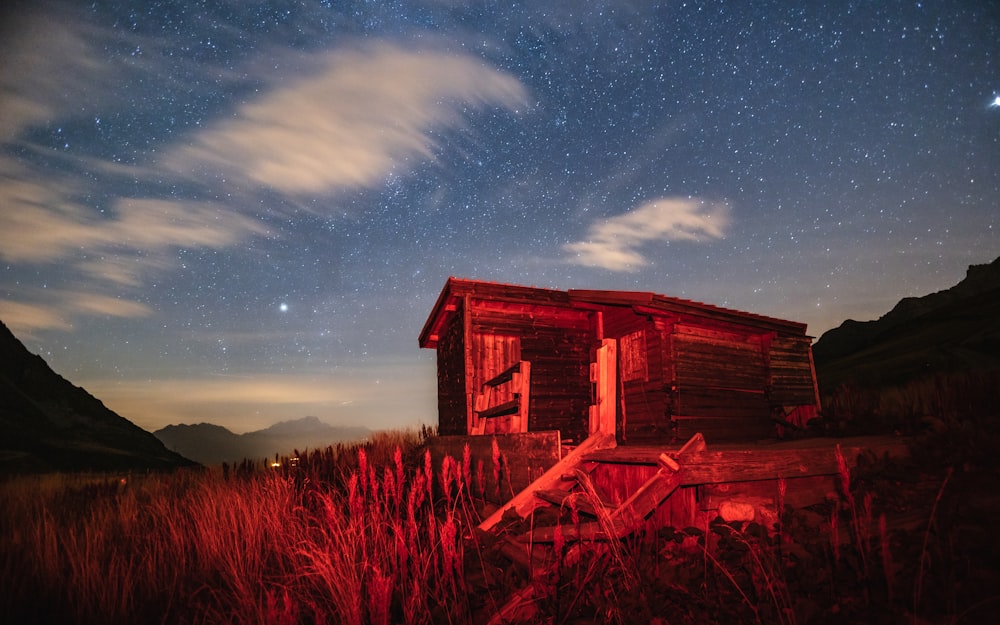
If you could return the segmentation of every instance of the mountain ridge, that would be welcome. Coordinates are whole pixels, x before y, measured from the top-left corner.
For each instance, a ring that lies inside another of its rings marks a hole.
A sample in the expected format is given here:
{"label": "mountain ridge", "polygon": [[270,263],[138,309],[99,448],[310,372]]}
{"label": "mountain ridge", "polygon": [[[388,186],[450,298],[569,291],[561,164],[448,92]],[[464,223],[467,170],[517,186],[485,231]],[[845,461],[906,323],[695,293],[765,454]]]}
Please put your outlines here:
{"label": "mountain ridge", "polygon": [[247,459],[258,459],[271,457],[277,453],[288,454],[297,449],[313,449],[341,442],[355,441],[368,437],[372,432],[367,427],[334,426],[326,423],[313,415],[298,419],[282,421],[260,430],[237,434],[222,426],[209,423],[187,424],[173,424],[152,432],[166,447],[206,465],[216,465],[226,462],[232,463]]}
{"label": "mountain ridge", "polygon": [[867,385],[896,384],[923,375],[1000,368],[1000,257],[988,264],[970,266],[964,279],[952,287],[920,297],[904,297],[888,312],[876,320],[862,322],[849,320],[823,334],[812,348],[821,390],[827,391],[845,382]]}

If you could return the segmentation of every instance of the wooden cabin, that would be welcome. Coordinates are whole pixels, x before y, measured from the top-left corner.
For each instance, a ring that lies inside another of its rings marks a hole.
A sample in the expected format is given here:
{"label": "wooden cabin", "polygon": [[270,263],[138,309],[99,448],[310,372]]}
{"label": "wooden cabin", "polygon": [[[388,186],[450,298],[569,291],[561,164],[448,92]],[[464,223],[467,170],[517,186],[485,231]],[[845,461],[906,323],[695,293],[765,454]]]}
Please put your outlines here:
{"label": "wooden cabin", "polygon": [[449,278],[421,333],[420,347],[437,349],[439,432],[444,435],[471,435],[558,431],[564,442],[576,444],[598,431],[614,434],[619,444],[683,441],[699,431],[710,441],[753,440],[772,437],[780,424],[803,425],[817,413],[818,396],[811,354],[811,340],[803,324],[647,292],[582,290],[565,291]]}
{"label": "wooden cabin", "polygon": [[[757,522],[772,529],[784,505],[803,506],[820,501],[831,491],[842,460],[852,465],[862,453],[902,455],[906,448],[897,440],[776,439],[781,427],[802,427],[817,414],[819,403],[809,337],[803,324],[646,292],[581,290],[563,291],[449,278],[420,335],[419,346],[437,350],[439,434],[427,442],[434,459],[467,457],[479,467],[477,484],[468,486],[482,506],[479,531],[497,533],[509,560],[532,569],[540,547],[562,540],[576,544],[563,555],[569,562],[595,541],[616,541],[634,532],[665,527],[706,527],[709,519]],[[532,583],[511,596],[489,623],[530,621],[539,589]],[[575,522],[567,507],[580,513]],[[483,469],[493,465],[492,479]]]}

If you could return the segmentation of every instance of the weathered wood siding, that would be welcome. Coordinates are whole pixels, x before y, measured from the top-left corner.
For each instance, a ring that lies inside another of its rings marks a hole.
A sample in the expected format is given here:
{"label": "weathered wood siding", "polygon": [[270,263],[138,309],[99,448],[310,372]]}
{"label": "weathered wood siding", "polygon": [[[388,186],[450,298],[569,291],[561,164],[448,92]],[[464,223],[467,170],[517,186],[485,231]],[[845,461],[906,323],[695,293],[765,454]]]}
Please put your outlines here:
{"label": "weathered wood siding", "polygon": [[676,436],[682,440],[700,431],[710,440],[751,439],[767,437],[772,433],[771,410],[767,395],[768,372],[763,345],[763,336],[754,332],[702,327],[689,323],[675,324],[668,336],[673,363],[673,379],[668,382],[671,388],[670,413]]}
{"label": "weathered wood siding", "polygon": [[770,401],[776,405],[787,406],[816,404],[816,392],[810,356],[811,342],[810,337],[780,336],[772,340],[769,351],[770,392]]}
{"label": "weathered wood siding", "polygon": [[437,352],[438,409],[439,413],[438,432],[443,435],[463,435],[467,433],[467,411],[464,332],[461,314],[456,314],[449,322],[439,341]]}
{"label": "weathered wood siding", "polygon": [[[473,299],[471,309],[471,336],[494,335],[519,336],[519,358],[531,362],[531,381],[528,431],[559,430],[567,441],[578,442],[587,436],[588,409],[591,399],[589,376],[590,351],[596,340],[592,312],[581,310],[572,310],[550,306]],[[489,377],[488,372],[477,369],[471,373],[473,388],[478,389]],[[502,432],[502,425],[493,431]]]}

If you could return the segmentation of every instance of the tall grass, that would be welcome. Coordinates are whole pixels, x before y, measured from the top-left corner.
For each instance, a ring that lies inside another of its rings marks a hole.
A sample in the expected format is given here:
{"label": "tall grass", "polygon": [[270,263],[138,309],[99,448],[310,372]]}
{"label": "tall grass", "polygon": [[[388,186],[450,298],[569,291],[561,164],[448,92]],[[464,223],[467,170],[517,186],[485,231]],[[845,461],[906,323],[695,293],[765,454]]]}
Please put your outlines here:
{"label": "tall grass", "polygon": [[[705,520],[702,528],[667,528],[617,541],[576,543],[573,539],[587,509],[604,510],[592,485],[567,500],[558,515],[568,524],[548,543],[531,545],[525,572],[504,556],[502,537],[480,535],[475,530],[485,498],[482,462],[474,467],[469,452],[434,463],[420,446],[425,435],[390,434],[358,446],[306,451],[271,463],[249,462],[225,469],[136,476],[36,476],[0,481],[0,621],[32,623],[311,624],[479,624],[501,607],[515,588],[534,583],[534,617],[540,621],[716,623],[741,622],[793,624],[879,612],[929,611],[942,559],[937,520],[945,511],[942,483],[928,525],[914,551],[900,542],[908,535],[892,530],[863,476],[859,480],[841,454],[838,495],[821,512],[786,509],[778,527]],[[778,507],[783,508],[785,483],[778,483]],[[544,522],[541,511],[521,525]],[[910,570],[901,573],[901,559],[909,559]],[[494,471],[502,470],[503,458],[494,458]],[[605,512],[597,518],[610,528]]]}
{"label": "tall grass", "polygon": [[[384,443],[355,450],[353,466],[335,457],[336,465],[320,467],[321,456],[299,456],[299,468],[272,470],[243,468],[238,477],[218,471],[135,477],[27,477],[0,483],[0,530],[6,538],[0,545],[0,574],[6,583],[0,605],[6,619],[29,622],[120,623],[411,623],[470,622],[464,573],[465,561],[463,534],[471,525],[467,473],[458,470],[436,488],[429,456],[418,467],[405,466],[403,440],[387,451]],[[335,480],[318,482],[315,477],[336,467],[344,472]],[[370,462],[370,455],[390,460],[381,467]]]}

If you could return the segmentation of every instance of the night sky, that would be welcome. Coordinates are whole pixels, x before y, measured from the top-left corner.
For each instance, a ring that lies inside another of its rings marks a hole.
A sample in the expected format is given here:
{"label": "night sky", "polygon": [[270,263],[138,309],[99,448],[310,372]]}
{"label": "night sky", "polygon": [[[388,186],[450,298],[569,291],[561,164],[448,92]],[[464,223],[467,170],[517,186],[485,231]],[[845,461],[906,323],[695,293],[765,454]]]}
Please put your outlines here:
{"label": "night sky", "polygon": [[254,1],[224,2],[21,2],[0,12],[0,319],[61,374],[143,428],[208,421],[242,432],[313,414],[327,423],[387,428],[436,423],[435,353],[417,348],[417,336],[448,275],[544,287],[643,290],[804,322],[815,337],[846,319],[877,319],[900,299],[948,288],[963,278],[967,267],[1000,256],[1000,8],[995,2],[646,2]]}

